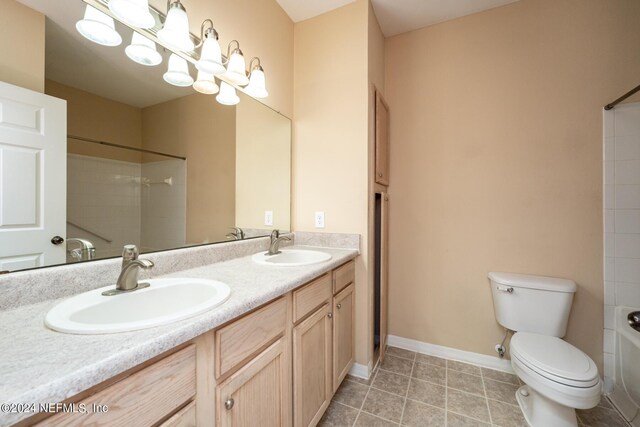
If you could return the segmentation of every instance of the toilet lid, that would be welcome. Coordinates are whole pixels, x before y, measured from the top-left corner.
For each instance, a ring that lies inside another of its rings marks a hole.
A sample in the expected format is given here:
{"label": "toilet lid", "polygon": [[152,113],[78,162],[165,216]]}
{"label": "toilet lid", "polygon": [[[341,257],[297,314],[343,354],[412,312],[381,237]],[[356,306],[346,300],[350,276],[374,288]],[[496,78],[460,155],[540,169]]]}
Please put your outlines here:
{"label": "toilet lid", "polygon": [[530,333],[518,332],[511,339],[511,354],[542,376],[562,384],[579,387],[588,387],[596,384],[599,380],[597,367],[590,357],[580,350],[560,338]]}

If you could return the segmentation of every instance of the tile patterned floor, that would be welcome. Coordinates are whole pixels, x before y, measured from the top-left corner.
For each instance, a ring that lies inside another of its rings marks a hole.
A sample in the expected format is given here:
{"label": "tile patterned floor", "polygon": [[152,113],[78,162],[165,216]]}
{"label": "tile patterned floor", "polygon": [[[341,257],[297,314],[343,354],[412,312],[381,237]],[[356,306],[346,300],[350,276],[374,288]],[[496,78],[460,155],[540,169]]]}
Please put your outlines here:
{"label": "tile patterned floor", "polygon": [[[373,373],[369,380],[348,376],[338,390],[319,425],[324,427],[341,426],[383,427],[390,426],[418,426],[423,427],[442,426],[479,427],[483,426],[518,427],[527,425],[515,399],[515,392],[521,384],[517,376],[464,363],[421,354],[389,346],[385,360]],[[627,427],[626,423],[607,400],[603,399],[598,407],[585,411],[578,411],[580,426],[599,427]]]}

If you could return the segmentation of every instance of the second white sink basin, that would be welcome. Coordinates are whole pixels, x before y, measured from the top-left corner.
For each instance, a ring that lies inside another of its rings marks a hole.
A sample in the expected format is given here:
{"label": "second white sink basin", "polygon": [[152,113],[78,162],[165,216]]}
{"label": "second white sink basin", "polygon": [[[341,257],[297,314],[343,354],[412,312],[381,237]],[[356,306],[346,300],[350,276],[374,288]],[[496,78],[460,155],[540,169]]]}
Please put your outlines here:
{"label": "second white sink basin", "polygon": [[229,286],[221,282],[203,279],[169,278],[143,280],[151,286],[136,291],[110,296],[101,295],[103,291],[113,289],[115,285],[97,289],[66,299],[52,308],[45,317],[45,325],[56,331],[75,334],[100,334],[131,331],[163,325],[200,314],[225,302],[230,294]]}
{"label": "second white sink basin", "polygon": [[281,253],[274,255],[266,255],[266,252],[261,252],[253,255],[252,260],[258,264],[280,266],[299,266],[310,265],[327,261],[332,258],[331,254],[324,252],[313,250],[289,249],[281,249]]}

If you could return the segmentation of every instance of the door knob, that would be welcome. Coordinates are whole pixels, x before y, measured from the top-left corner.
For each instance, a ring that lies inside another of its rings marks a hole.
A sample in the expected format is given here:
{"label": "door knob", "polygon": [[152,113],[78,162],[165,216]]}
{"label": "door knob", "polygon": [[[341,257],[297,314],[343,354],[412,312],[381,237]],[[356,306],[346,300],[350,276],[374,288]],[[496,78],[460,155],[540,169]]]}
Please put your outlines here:
{"label": "door knob", "polygon": [[63,243],[64,243],[64,239],[60,236],[55,236],[51,239],[51,243],[55,245],[59,245]]}
{"label": "door knob", "polygon": [[234,404],[234,399],[232,398],[228,399],[227,399],[224,404],[226,409],[229,410],[231,410],[233,408]]}

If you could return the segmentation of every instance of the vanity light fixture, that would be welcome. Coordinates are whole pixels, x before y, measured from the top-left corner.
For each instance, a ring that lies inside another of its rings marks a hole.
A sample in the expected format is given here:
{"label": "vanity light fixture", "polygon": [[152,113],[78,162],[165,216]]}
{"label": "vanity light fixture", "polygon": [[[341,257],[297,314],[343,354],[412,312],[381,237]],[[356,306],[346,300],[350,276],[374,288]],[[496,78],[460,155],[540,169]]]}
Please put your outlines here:
{"label": "vanity light fixture", "polygon": [[220,93],[216,96],[216,100],[221,104],[226,105],[234,105],[238,104],[240,100],[236,93],[236,90],[230,85],[222,80],[220,87]]}
{"label": "vanity light fixture", "polygon": [[133,34],[131,44],[125,48],[125,53],[130,59],[139,64],[147,66],[154,66],[159,65],[162,61],[162,56],[157,52],[155,43],[146,37],[134,31]]}
{"label": "vanity light fixture", "polygon": [[162,29],[158,33],[158,38],[163,42],[176,49],[188,52],[193,51],[195,46],[190,36],[188,16],[184,7],[179,0],[167,0],[167,6],[168,12]]}
{"label": "vanity light fixture", "polygon": [[[250,73],[249,84],[245,87],[244,91],[249,95],[256,98],[264,98],[268,97],[268,93],[266,87],[264,71],[260,63],[260,60],[257,56],[251,59],[249,65]],[[257,61],[257,65],[253,66],[252,65],[254,61]]]}
{"label": "vanity light fixture", "polygon": [[[227,67],[226,72],[222,75],[230,82],[239,86],[244,86],[248,84],[249,80],[246,74],[246,66],[243,54],[239,46],[239,41],[233,40],[228,44],[227,57]],[[232,52],[231,47],[235,43],[237,47]]]}
{"label": "vanity light fixture", "polygon": [[145,29],[153,28],[156,23],[155,19],[149,10],[149,4],[148,0],[110,0],[108,6],[111,12],[120,20],[129,25]]}
{"label": "vanity light fixture", "polygon": [[199,70],[197,74],[197,79],[193,84],[193,88],[197,91],[204,94],[211,95],[215,94],[219,92],[219,88],[215,81],[213,74],[207,73]]}
{"label": "vanity light fixture", "polygon": [[193,78],[190,76],[187,61],[183,58],[175,54],[171,54],[168,63],[168,71],[162,76],[166,82],[175,86],[184,87],[191,86],[194,82]]}
{"label": "vanity light fixture", "polygon": [[95,43],[106,46],[119,46],[122,42],[122,38],[116,30],[113,18],[109,16],[87,4],[83,19],[76,23],[76,29],[82,36]]}
{"label": "vanity light fixture", "polygon": [[[213,26],[213,23],[209,18],[201,24],[201,39],[200,44],[195,48],[202,46],[200,58],[195,65],[197,69],[208,74],[217,75],[223,74],[226,70],[222,63],[221,49],[218,40],[218,34]],[[210,26],[205,30],[207,23]]]}

